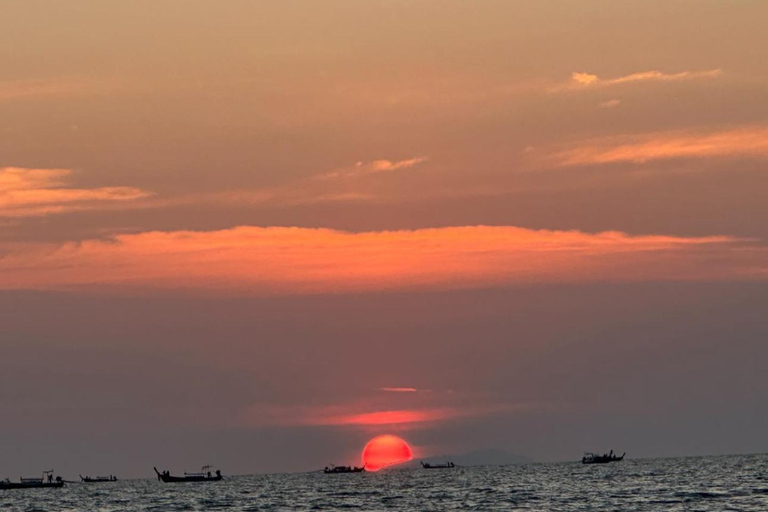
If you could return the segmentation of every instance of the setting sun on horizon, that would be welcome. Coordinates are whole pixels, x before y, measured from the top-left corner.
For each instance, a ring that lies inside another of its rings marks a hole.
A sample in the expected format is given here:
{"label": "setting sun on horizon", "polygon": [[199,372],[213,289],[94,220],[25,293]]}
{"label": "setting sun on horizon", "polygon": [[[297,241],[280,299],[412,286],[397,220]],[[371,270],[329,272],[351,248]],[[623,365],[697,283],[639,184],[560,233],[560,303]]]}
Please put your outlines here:
{"label": "setting sun on horizon", "polygon": [[362,453],[362,461],[366,470],[371,471],[377,471],[382,468],[399,464],[412,460],[413,456],[412,450],[408,443],[399,437],[392,435],[380,435],[370,440],[366,445]]}

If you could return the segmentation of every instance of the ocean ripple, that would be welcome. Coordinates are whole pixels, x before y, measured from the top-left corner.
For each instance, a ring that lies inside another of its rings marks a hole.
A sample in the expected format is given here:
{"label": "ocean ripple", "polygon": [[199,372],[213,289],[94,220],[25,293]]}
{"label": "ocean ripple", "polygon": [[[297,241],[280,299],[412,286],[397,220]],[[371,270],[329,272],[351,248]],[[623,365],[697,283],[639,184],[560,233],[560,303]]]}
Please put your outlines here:
{"label": "ocean ripple", "polygon": [[495,467],[458,468],[441,471],[426,471],[419,469],[393,469],[376,473],[331,476],[320,473],[240,476],[228,477],[220,483],[164,485],[154,479],[123,481],[99,485],[71,484],[62,489],[39,489],[0,491],[0,510],[16,512],[48,512],[71,511],[107,512],[128,511],[156,512],[209,510],[250,511],[417,510],[421,511],[498,510],[518,510],[568,512],[599,511],[646,512],[695,510],[704,512],[725,510],[768,511],[768,490],[764,483],[768,474],[768,455],[630,460],[602,466],[585,466],[577,462]]}

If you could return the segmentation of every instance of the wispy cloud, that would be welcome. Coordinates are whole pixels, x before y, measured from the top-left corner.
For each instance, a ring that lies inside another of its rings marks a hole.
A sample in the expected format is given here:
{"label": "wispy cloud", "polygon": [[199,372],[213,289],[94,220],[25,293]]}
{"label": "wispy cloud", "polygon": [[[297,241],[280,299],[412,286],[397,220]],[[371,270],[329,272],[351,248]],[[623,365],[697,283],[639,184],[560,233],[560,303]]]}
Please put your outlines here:
{"label": "wispy cloud", "polygon": [[728,237],[633,236],[618,232],[586,233],[575,231],[532,230],[514,227],[467,226],[407,231],[348,232],[325,229],[241,227],[211,232],[180,231],[121,234],[110,240],[88,240],[77,243],[53,244],[0,244],[0,289],[80,289],[118,293],[144,293],[162,289],[194,294],[194,290],[230,295],[255,295],[333,293],[409,289],[484,288],[520,283],[609,281],[728,280],[765,278],[766,248]]}
{"label": "wispy cloud", "polygon": [[588,165],[624,162],[642,163],[650,161],[689,158],[734,157],[768,158],[768,127],[750,127],[740,129],[703,133],[679,132],[664,132],[648,134],[596,139],[585,141],[555,155],[554,159],[561,165]]}
{"label": "wispy cloud", "polygon": [[56,79],[20,80],[12,80],[0,81],[0,102],[17,99],[34,98],[102,95],[112,93],[125,87],[120,81],[106,77],[61,77]]}
{"label": "wispy cloud", "polygon": [[666,73],[656,70],[640,72],[614,78],[602,78],[597,75],[585,72],[572,72],[570,81],[556,85],[550,88],[550,92],[559,92],[573,90],[582,90],[594,88],[607,87],[633,83],[648,82],[674,82],[698,79],[709,79],[719,77],[722,73],[721,68],[701,71],[686,71],[675,73]]}
{"label": "wispy cloud", "polygon": [[137,188],[127,187],[68,188],[66,183],[73,173],[69,169],[35,169],[7,167],[0,169],[0,217],[21,217],[42,216],[77,211],[97,209],[109,204],[122,203],[147,197],[151,194]]}
{"label": "wispy cloud", "polygon": [[362,406],[354,405],[302,406],[289,406],[257,405],[244,408],[240,413],[238,423],[250,426],[299,426],[303,425],[347,427],[394,426],[404,428],[411,428],[421,425],[446,420],[512,412],[519,410],[528,410],[525,406],[519,408],[512,405],[476,405],[398,409],[367,410]]}
{"label": "wispy cloud", "polygon": [[457,409],[441,408],[439,409],[413,410],[392,410],[368,412],[356,414],[351,414],[335,416],[331,416],[317,420],[315,424],[322,425],[355,426],[380,425],[389,425],[430,422],[447,419],[461,415],[461,411]]}
{"label": "wispy cloud", "polygon": [[314,178],[322,180],[348,178],[395,171],[410,168],[427,161],[427,157],[417,157],[409,159],[397,161],[383,160],[377,160],[370,162],[358,162],[352,167],[344,168],[321,174]]}
{"label": "wispy cloud", "polygon": [[600,103],[598,106],[601,108],[614,108],[620,105],[621,101],[618,99],[612,99]]}
{"label": "wispy cloud", "polygon": [[158,205],[170,205],[182,203],[203,203],[207,202],[218,203],[289,206],[325,203],[366,202],[380,200],[379,184],[367,178],[377,175],[412,168],[429,160],[425,156],[396,161],[383,159],[357,163],[353,165],[313,175],[306,178],[293,181],[281,186],[252,190],[225,191],[209,194],[159,200]]}
{"label": "wispy cloud", "polygon": [[419,391],[417,388],[407,387],[382,387],[384,388],[380,388],[380,390],[385,392],[402,393],[415,393]]}

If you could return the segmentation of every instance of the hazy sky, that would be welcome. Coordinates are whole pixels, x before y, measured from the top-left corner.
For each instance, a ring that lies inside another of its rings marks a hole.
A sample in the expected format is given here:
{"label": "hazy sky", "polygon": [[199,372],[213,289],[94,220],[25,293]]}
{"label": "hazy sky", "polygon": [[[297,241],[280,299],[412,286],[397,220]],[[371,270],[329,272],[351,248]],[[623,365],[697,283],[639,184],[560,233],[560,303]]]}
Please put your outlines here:
{"label": "hazy sky", "polygon": [[537,460],[579,459],[583,450],[626,450],[631,457],[766,451],[768,420],[768,76],[768,3],[761,0],[401,1],[13,1],[0,2],[0,478],[52,468],[67,475],[102,473],[148,477],[154,464],[179,471],[217,463],[225,473],[312,470],[334,463],[356,463],[367,439],[394,432],[411,442],[417,457],[487,448],[509,449]]}

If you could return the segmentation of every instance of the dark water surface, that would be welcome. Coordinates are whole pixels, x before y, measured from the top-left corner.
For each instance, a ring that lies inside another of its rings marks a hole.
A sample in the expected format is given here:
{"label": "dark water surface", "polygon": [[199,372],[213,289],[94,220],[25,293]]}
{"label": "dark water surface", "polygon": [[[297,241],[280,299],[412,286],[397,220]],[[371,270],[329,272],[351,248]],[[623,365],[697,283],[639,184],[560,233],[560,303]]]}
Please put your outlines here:
{"label": "dark water surface", "polygon": [[0,491],[0,511],[170,511],[203,510],[256,511],[287,510],[421,510],[442,511],[465,510],[608,511],[768,511],[768,455],[631,460],[607,465],[585,466],[579,463],[534,464],[518,466],[457,468],[452,470],[397,469],[375,473],[328,475],[320,473],[231,477],[219,483],[187,484],[163,484],[154,479],[126,481],[102,484],[71,484],[63,489],[48,489]]}

